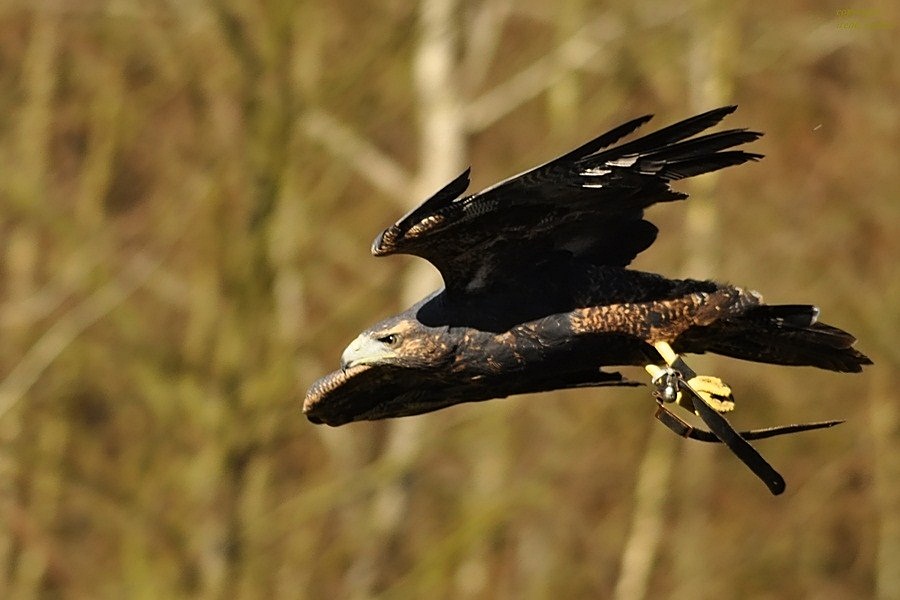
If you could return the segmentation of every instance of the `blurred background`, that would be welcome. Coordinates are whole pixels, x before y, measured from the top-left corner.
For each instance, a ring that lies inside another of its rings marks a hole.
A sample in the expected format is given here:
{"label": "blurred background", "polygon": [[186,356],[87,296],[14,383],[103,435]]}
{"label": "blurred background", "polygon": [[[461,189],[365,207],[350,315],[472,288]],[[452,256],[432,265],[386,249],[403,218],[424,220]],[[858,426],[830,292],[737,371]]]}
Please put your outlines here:
{"label": "blurred background", "polygon": [[[0,8],[0,598],[69,598],[900,598],[900,428],[898,424],[900,200],[898,99],[900,95],[897,3],[776,2],[596,3],[587,0],[189,1],[4,1]],[[440,284],[431,266],[411,258],[373,259],[368,248],[375,234],[471,163],[475,190],[571,149],[626,119],[655,112],[652,128],[731,102],[741,106],[724,124],[766,132],[749,150],[766,154],[764,161],[678,184],[693,199],[650,211],[662,234],[634,267],[677,276],[709,277],[758,289],[773,303],[817,303],[825,321],[853,332],[876,365],[860,376],[775,367],[705,356],[690,363],[731,383],[739,403],[732,421],[741,429],[832,418],[848,419],[840,428],[756,443],[789,482],[786,494],[776,498],[725,448],[678,439],[653,420],[648,389],[580,390],[460,406],[421,417],[332,429],[308,423],[299,409],[308,384],[337,367],[341,350],[362,328],[405,307]]]}

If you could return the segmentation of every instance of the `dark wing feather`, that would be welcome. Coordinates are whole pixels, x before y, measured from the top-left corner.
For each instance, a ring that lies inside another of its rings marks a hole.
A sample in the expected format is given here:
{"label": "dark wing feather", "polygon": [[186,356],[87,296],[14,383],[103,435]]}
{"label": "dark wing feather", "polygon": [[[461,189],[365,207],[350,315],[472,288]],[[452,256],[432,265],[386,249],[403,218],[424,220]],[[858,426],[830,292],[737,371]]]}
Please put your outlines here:
{"label": "dark wing feather", "polygon": [[864,365],[872,364],[871,360],[853,346],[856,341],[854,336],[838,328],[817,321],[819,309],[810,305],[763,305],[752,307],[741,315],[724,318],[708,326],[695,328],[688,331],[675,342],[675,349],[680,352],[712,352],[741,359],[774,364],[808,366],[842,372],[860,372]]}
{"label": "dark wing feather", "polygon": [[556,265],[560,259],[581,259],[597,265],[624,266],[654,242],[658,229],[642,218],[644,209],[654,204],[687,198],[669,187],[670,182],[760,158],[760,155],[727,149],[758,139],[759,133],[738,129],[692,137],[716,124],[737,107],[729,106],[706,112],[618,146],[614,144],[651,119],[651,115],[634,119],[551,161],[474,194],[462,196],[468,184],[468,170],[377,237],[372,246],[373,255],[412,254],[430,260],[441,272],[449,295],[478,293],[493,289],[518,289],[533,286],[542,265]]}
{"label": "dark wing feather", "polygon": [[568,388],[641,385],[623,378],[618,372],[606,372],[596,368],[566,373],[540,370],[519,373],[514,378],[502,373],[495,377],[461,381],[450,378],[443,379],[429,372],[388,365],[362,365],[343,371],[335,371],[314,382],[308,391],[302,408],[310,421],[336,426],[355,421],[391,418],[427,413],[458,404],[505,397],[518,394],[542,392]]}

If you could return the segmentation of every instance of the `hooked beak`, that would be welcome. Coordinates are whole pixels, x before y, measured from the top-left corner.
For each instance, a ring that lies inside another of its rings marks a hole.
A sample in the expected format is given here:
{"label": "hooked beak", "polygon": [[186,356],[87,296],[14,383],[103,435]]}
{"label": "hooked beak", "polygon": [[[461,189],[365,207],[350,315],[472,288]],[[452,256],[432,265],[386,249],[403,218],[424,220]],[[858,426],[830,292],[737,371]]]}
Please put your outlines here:
{"label": "hooked beak", "polygon": [[341,369],[344,371],[358,365],[366,365],[379,363],[389,359],[396,358],[396,353],[385,344],[367,335],[363,334],[354,339],[350,344],[343,352],[341,358]]}

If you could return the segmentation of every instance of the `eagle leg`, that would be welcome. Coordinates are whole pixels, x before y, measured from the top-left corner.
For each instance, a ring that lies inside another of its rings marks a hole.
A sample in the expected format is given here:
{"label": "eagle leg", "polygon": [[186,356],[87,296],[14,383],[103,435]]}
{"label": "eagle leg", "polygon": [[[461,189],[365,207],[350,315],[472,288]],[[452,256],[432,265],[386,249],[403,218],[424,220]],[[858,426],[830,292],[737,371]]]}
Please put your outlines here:
{"label": "eagle leg", "polygon": [[[700,396],[702,400],[714,410],[720,413],[732,411],[735,405],[731,388],[718,377],[696,374],[671,347],[666,341],[654,343],[655,348],[668,365],[667,369],[654,365],[647,365],[646,368],[653,378],[654,385],[658,383],[665,374],[674,371]],[[673,401],[684,408],[696,414],[692,401],[677,389],[674,398],[666,398],[665,394],[668,386],[662,388],[663,395],[662,399],[669,402]],[[667,381],[667,383],[676,383],[673,387],[677,388],[677,381]]]}
{"label": "eagle leg", "polygon": [[[666,367],[650,364],[644,366],[652,378],[652,383],[656,388],[655,395],[659,404],[655,417],[679,436],[701,441],[724,443],[759,479],[765,483],[773,495],[780,495],[785,489],[785,480],[750,444],[748,440],[758,439],[835,426],[839,421],[799,424],[740,432],[736,431],[722,414],[716,404],[709,401],[710,394],[723,395],[728,406],[725,410],[731,410],[734,406],[729,388],[717,378],[699,376],[663,341],[654,345],[666,362]],[[710,429],[710,431],[695,428],[673,414],[663,404],[667,402],[675,402],[697,414]],[[700,391],[709,382],[710,388]]]}
{"label": "eagle leg", "polygon": [[[698,376],[664,341],[654,345],[667,363],[667,369],[654,365],[646,365],[645,369],[653,376],[653,383],[657,388],[656,397],[662,402],[677,402],[683,406],[690,404],[690,410],[699,416],[710,429],[712,434],[723,443],[763,481],[774,495],[782,493],[785,488],[785,482],[781,476],[731,425],[720,413],[715,404],[710,401],[710,394],[694,389],[692,383],[698,380]],[[678,434],[690,437],[693,428],[680,426],[679,419],[660,418],[661,414],[657,413],[657,418]],[[716,381],[716,378],[709,377],[705,379]],[[669,416],[675,417],[666,411]]]}

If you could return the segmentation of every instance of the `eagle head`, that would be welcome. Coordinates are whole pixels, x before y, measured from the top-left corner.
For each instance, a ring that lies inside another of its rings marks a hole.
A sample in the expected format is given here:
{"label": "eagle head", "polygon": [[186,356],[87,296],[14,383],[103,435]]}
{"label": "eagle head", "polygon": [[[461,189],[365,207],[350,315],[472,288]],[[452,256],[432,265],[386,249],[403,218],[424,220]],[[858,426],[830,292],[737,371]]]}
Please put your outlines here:
{"label": "eagle head", "polygon": [[446,328],[427,327],[413,317],[401,315],[381,322],[363,332],[347,346],[341,357],[341,369],[346,370],[361,365],[388,365],[403,367],[424,369],[442,367],[452,356],[454,349],[450,341]]}

